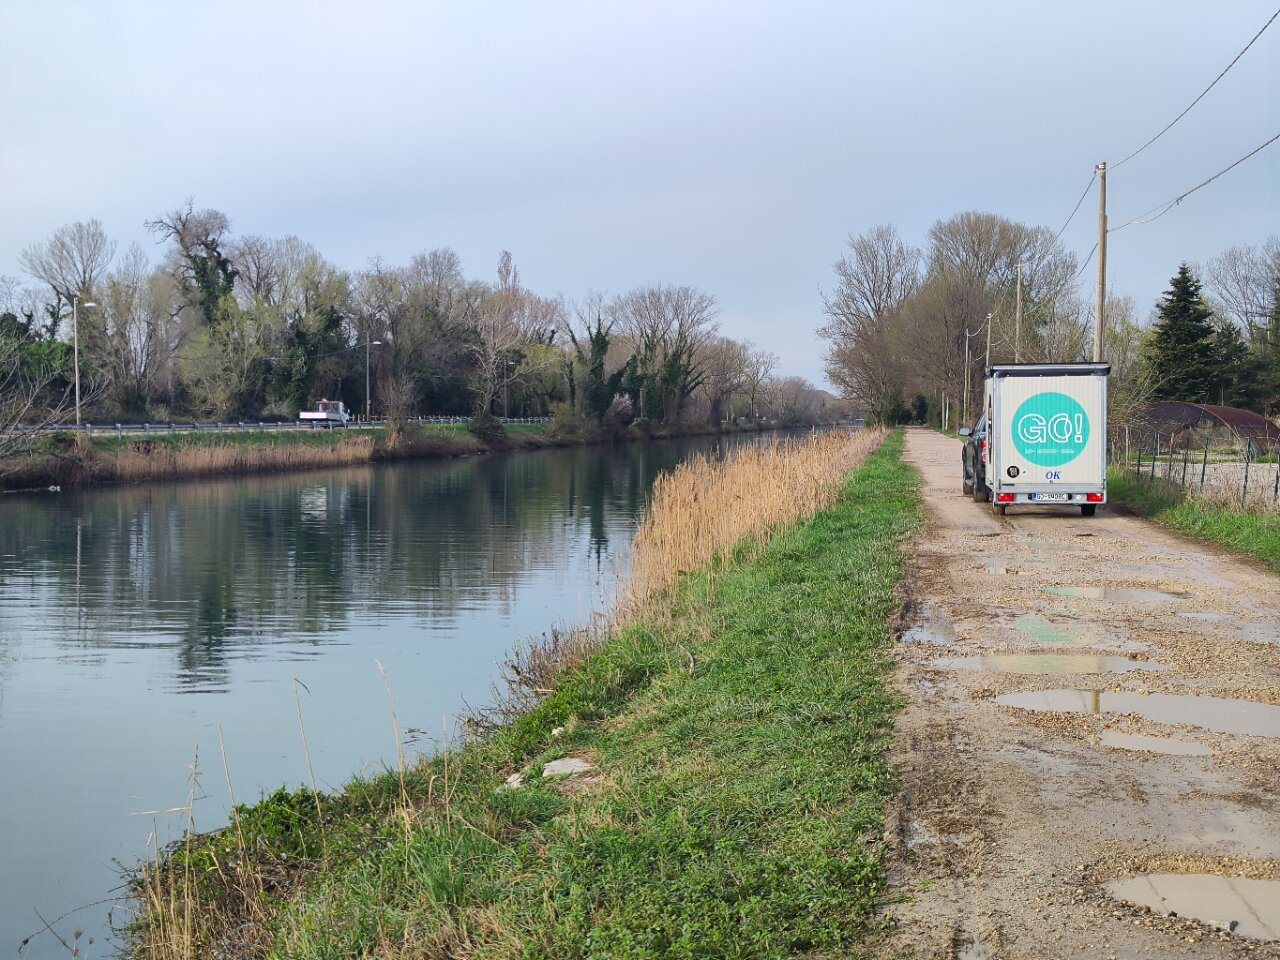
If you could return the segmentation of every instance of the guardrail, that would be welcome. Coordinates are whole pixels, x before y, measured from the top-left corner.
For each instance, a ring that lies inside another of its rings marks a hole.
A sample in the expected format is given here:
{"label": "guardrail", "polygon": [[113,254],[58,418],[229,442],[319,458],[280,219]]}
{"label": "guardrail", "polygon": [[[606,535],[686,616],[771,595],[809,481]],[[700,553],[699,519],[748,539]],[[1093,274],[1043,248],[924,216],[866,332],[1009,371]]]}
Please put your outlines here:
{"label": "guardrail", "polygon": [[[223,432],[239,430],[262,431],[336,429],[380,429],[386,425],[385,418],[369,420],[351,421],[344,427],[325,421],[269,421],[130,423],[63,425],[48,425],[44,426],[17,424],[14,429],[21,431],[54,432],[81,432],[89,436],[148,436],[160,434]],[[412,417],[409,422],[426,424],[469,423],[471,418],[459,416]],[[509,424],[531,424],[548,422],[548,417],[526,418],[499,417],[497,422]]]}

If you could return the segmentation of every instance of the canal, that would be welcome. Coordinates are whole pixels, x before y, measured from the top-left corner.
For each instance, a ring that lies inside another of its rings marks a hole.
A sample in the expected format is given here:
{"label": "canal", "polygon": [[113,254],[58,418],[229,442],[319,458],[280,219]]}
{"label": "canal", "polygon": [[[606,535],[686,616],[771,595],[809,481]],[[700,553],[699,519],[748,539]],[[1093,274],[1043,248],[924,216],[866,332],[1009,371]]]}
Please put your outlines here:
{"label": "canal", "polygon": [[0,499],[0,958],[17,955],[22,941],[35,935],[21,955],[33,958],[112,955],[111,926],[128,920],[121,869],[181,834],[189,795],[196,829],[215,829],[229,816],[228,780],[238,802],[254,802],[265,790],[308,783],[307,752],[322,790],[394,761],[396,754],[381,664],[396,700],[401,739],[412,750],[429,751],[455,728],[461,710],[487,702],[496,662],[520,639],[560,623],[577,623],[608,601],[655,475],[691,454],[718,451],[735,440],[696,438],[444,461],[49,494],[11,494]]}

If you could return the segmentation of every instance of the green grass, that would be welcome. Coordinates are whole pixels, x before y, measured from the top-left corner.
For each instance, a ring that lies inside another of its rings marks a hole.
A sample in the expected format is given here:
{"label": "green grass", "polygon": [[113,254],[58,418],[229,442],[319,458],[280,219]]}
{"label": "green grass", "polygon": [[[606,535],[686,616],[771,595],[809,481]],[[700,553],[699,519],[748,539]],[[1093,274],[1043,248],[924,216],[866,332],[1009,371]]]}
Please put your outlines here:
{"label": "green grass", "polygon": [[[900,460],[901,430],[848,479],[838,504],[751,551],[742,548],[716,571],[688,575],[659,618],[633,624],[610,638],[533,710],[478,744],[411,768],[402,786],[394,774],[350,783],[338,796],[323,797],[324,829],[309,791],[281,792],[242,813],[248,853],[229,829],[170,857],[167,870],[191,862],[201,880],[200,917],[222,916],[213,938],[236,954],[309,959],[377,955],[577,958],[854,956],[878,927],[874,910],[886,892],[879,837],[883,807],[895,786],[885,755],[899,698],[888,687],[888,619],[897,606],[893,591],[905,568],[902,544],[919,522],[918,480]],[[243,926],[247,912],[215,865],[240,858],[273,880],[258,901],[269,906],[270,920]],[[592,758],[602,780],[580,792],[540,780],[542,762],[569,754]],[[512,771],[524,771],[529,782],[516,790],[497,789]],[[415,812],[411,827],[395,812],[407,795]]]}
{"label": "green grass", "polygon": [[1108,474],[1108,495],[1113,501],[1123,504],[1169,528],[1201,540],[1239,550],[1263,562],[1280,573],[1280,513],[1262,513],[1241,511],[1182,497],[1179,491],[1149,480],[1136,480],[1133,476],[1113,470]]}

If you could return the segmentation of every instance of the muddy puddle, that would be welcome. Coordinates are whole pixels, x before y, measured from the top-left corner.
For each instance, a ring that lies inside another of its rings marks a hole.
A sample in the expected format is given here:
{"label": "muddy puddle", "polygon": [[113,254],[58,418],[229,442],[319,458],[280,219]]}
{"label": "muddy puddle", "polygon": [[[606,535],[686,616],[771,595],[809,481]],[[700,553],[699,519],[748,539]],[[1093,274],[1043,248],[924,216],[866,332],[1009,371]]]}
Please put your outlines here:
{"label": "muddy puddle", "polygon": [[1102,733],[1099,739],[1105,745],[1120,749],[1180,756],[1210,756],[1213,752],[1210,748],[1202,744],[1169,738],[1118,732],[1109,730]]}
{"label": "muddy puddle", "polygon": [[991,655],[942,658],[932,661],[932,666],[969,670],[982,670],[998,673],[1037,675],[1057,675],[1121,673],[1138,670],[1165,670],[1167,665],[1115,656],[1096,656],[1072,654],[1029,654],[1025,655]]}
{"label": "muddy puddle", "polygon": [[1176,616],[1194,623],[1205,623],[1219,625],[1229,633],[1243,640],[1262,643],[1280,643],[1280,622],[1254,622],[1242,621],[1239,617],[1224,613],[1193,611],[1178,611]]}
{"label": "muddy puddle", "polygon": [[905,643],[940,645],[950,645],[959,641],[954,627],[944,612],[934,604],[925,604],[920,611],[920,615],[916,622],[902,634],[901,641]]}
{"label": "muddy puddle", "polygon": [[1106,883],[1106,890],[1111,897],[1151,909],[1162,914],[1193,918],[1238,936],[1261,940],[1280,940],[1280,881],[1217,876],[1208,874],[1147,874]]}
{"label": "muddy puddle", "polygon": [[1280,707],[1244,700],[1194,695],[1121,692],[1068,689],[1051,690],[1006,694],[994,699],[998,704],[1040,712],[1060,712],[1098,714],[1136,714],[1157,723],[1190,725],[1217,732],[1272,737],[1280,737]]}
{"label": "muddy puddle", "polygon": [[1063,596],[1117,602],[1165,603],[1180,600],[1190,599],[1192,594],[1144,588],[1096,587],[1092,586],[1049,586],[1042,588],[1048,592]]}
{"label": "muddy puddle", "polygon": [[1011,623],[1012,627],[1038,646],[1091,646],[1094,642],[1092,638],[1084,634],[1070,631],[1066,628],[1052,622],[1037,614],[1028,613],[1019,617]]}

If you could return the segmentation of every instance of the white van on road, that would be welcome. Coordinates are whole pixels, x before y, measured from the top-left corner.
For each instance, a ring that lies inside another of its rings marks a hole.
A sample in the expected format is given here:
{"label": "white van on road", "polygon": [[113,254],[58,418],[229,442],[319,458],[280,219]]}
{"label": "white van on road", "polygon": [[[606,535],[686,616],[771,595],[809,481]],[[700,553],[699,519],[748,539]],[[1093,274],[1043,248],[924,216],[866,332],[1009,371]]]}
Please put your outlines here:
{"label": "white van on road", "polygon": [[988,369],[985,384],[986,441],[983,498],[989,495],[994,512],[1003,515],[1011,504],[1078,505],[1083,516],[1093,516],[1099,503],[1106,503],[1107,391],[1109,364],[1079,362],[1075,363],[994,365]]}

